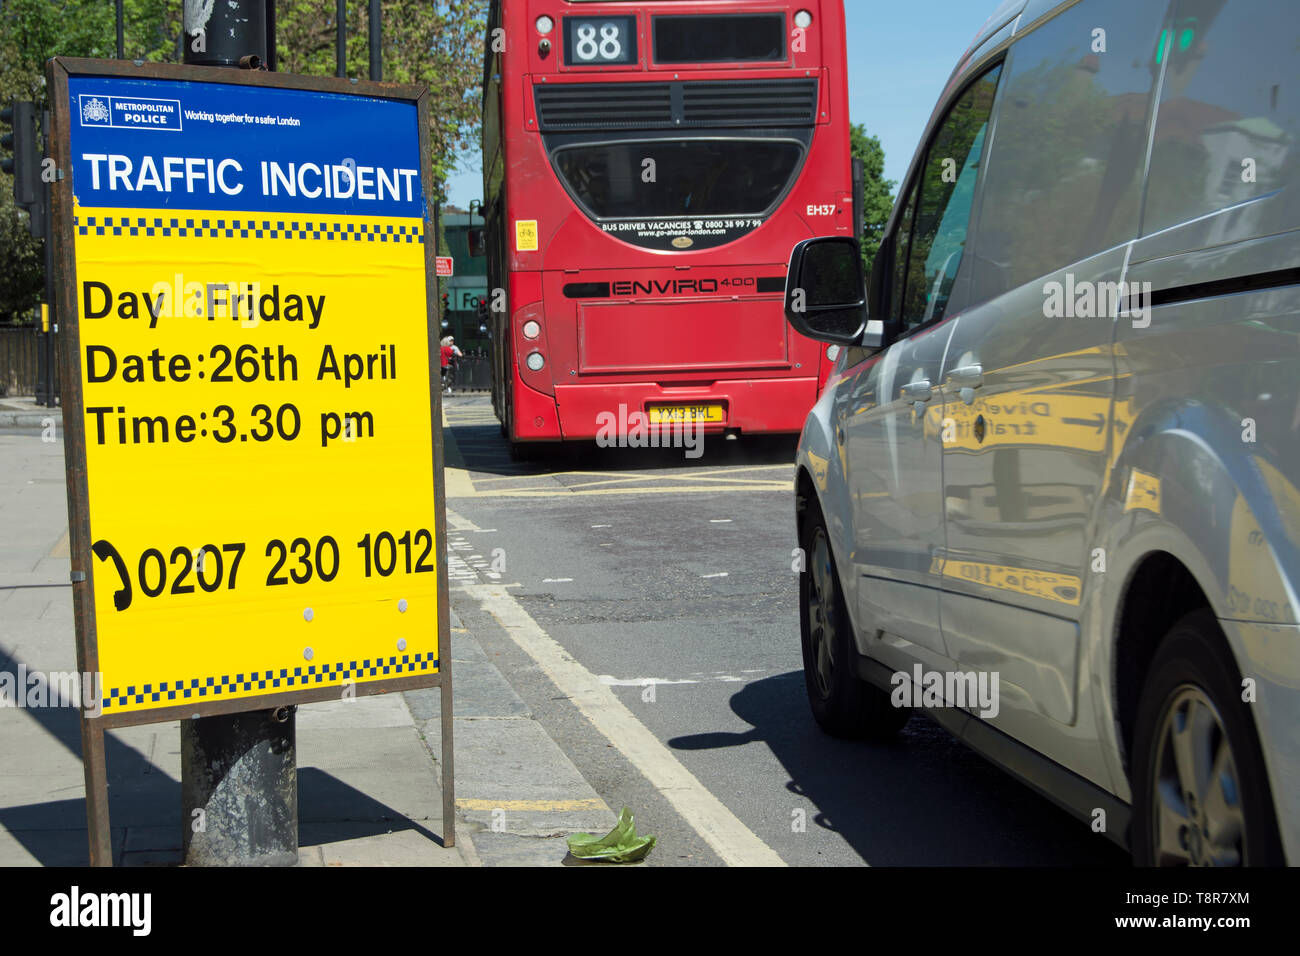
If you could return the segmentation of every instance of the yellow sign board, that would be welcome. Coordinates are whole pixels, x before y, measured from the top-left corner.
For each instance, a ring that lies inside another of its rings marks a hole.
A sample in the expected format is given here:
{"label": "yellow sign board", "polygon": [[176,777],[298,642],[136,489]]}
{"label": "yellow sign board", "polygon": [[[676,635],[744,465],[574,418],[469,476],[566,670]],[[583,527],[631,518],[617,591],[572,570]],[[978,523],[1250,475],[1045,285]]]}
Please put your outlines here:
{"label": "yellow sign board", "polygon": [[536,220],[518,220],[516,224],[516,251],[520,252],[531,251],[537,251],[539,247],[538,240],[538,224]]}
{"label": "yellow sign board", "polygon": [[438,494],[429,305],[432,282],[421,109],[416,102],[309,90],[117,76],[73,76],[68,79],[72,275],[64,275],[70,331],[65,359],[76,386],[65,393],[70,462],[84,453],[84,531],[94,649],[106,717],[158,710],[185,714],[260,707],[293,699],[364,694],[436,682],[445,616],[445,560]]}

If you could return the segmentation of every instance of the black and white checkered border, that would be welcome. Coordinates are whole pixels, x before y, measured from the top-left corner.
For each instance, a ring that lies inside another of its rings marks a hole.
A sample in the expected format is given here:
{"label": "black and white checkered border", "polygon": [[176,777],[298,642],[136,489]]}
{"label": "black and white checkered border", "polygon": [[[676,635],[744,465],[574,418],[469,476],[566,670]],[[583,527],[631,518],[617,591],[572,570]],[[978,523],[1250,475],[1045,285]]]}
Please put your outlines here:
{"label": "black and white checkered border", "polygon": [[203,238],[219,237],[234,238],[286,238],[421,243],[425,242],[422,229],[416,226],[343,223],[338,222],[293,220],[234,220],[193,218],[119,217],[87,216],[84,223],[80,216],[74,218],[78,235],[115,236],[171,236]]}
{"label": "black and white checkered border", "polygon": [[332,684],[351,679],[394,674],[425,672],[439,667],[439,660],[431,653],[368,660],[331,664],[302,666],[269,671],[211,677],[143,685],[138,689],[134,686],[111,689],[103,703],[104,709],[144,703],[211,697],[229,696],[241,691],[268,690],[325,683]]}

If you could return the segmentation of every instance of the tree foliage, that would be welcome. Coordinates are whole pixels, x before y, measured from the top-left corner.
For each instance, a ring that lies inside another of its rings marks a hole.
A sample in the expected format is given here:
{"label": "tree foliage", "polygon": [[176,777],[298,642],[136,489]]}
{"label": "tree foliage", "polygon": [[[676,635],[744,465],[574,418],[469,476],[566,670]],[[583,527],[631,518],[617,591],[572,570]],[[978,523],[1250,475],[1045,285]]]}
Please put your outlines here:
{"label": "tree foliage", "polygon": [[867,135],[864,124],[853,124],[850,128],[852,157],[864,161],[864,186],[862,255],[866,274],[868,274],[883,237],[886,224],[893,206],[895,181],[884,179],[884,152],[877,136]]}
{"label": "tree foliage", "polygon": [[[430,89],[430,132],[433,179],[441,193],[456,164],[456,155],[477,141],[480,112],[481,63],[488,0],[384,0],[383,9],[382,57],[384,81],[423,84]],[[316,75],[333,75],[336,67],[336,35],[335,4],[326,0],[281,0],[277,4],[277,52],[280,71]],[[369,48],[367,4],[354,1],[347,5],[347,76],[363,79],[368,76]]]}
{"label": "tree foliage", "polygon": [[[382,64],[384,81],[425,84],[430,91],[431,180],[441,199],[458,154],[478,141],[482,49],[488,0],[383,0]],[[0,103],[22,98],[46,106],[44,64],[52,55],[111,58],[116,54],[115,5],[107,0],[0,0]],[[38,305],[42,294],[42,253],[40,244],[26,233],[26,215],[13,206],[12,178],[0,172],[0,323],[8,322]],[[283,72],[330,76],[335,73],[336,4],[330,0],[280,0],[276,4],[278,69]],[[158,62],[181,62],[182,0],[124,0],[124,52],[127,58]],[[360,79],[369,77],[368,5],[354,0],[347,4],[347,76]]]}

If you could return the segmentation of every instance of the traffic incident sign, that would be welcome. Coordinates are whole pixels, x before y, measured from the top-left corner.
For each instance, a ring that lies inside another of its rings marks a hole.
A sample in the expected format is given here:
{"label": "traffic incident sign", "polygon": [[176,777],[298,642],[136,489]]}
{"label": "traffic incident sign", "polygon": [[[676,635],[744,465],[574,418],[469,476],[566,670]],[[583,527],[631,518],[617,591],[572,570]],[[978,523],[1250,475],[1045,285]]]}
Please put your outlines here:
{"label": "traffic incident sign", "polygon": [[453,276],[454,259],[451,257],[436,257],[436,275],[440,278],[448,278]]}
{"label": "traffic incident sign", "polygon": [[440,685],[450,699],[441,437],[434,294],[434,205],[429,199],[426,90],[418,87],[219,69],[56,58],[47,77],[54,94],[58,270],[73,577],[81,671],[102,676],[102,712],[85,715],[99,728]]}

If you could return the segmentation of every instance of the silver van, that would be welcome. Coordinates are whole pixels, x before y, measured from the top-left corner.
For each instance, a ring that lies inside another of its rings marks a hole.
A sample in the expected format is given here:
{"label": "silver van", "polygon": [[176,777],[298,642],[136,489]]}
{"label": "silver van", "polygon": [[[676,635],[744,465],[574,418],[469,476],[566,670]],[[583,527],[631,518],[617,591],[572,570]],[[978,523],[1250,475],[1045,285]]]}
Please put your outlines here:
{"label": "silver van", "polygon": [[924,132],[867,279],[856,242],[843,237],[806,240],[791,253],[785,313],[796,330],[838,348],[837,364],[801,435],[796,483],[803,659],[810,707],[823,730],[839,736],[893,735],[919,707],[961,739],[1151,865],[1300,864],[1300,199],[1300,8],[1291,0],[1015,0],[1002,4],[958,64]]}

